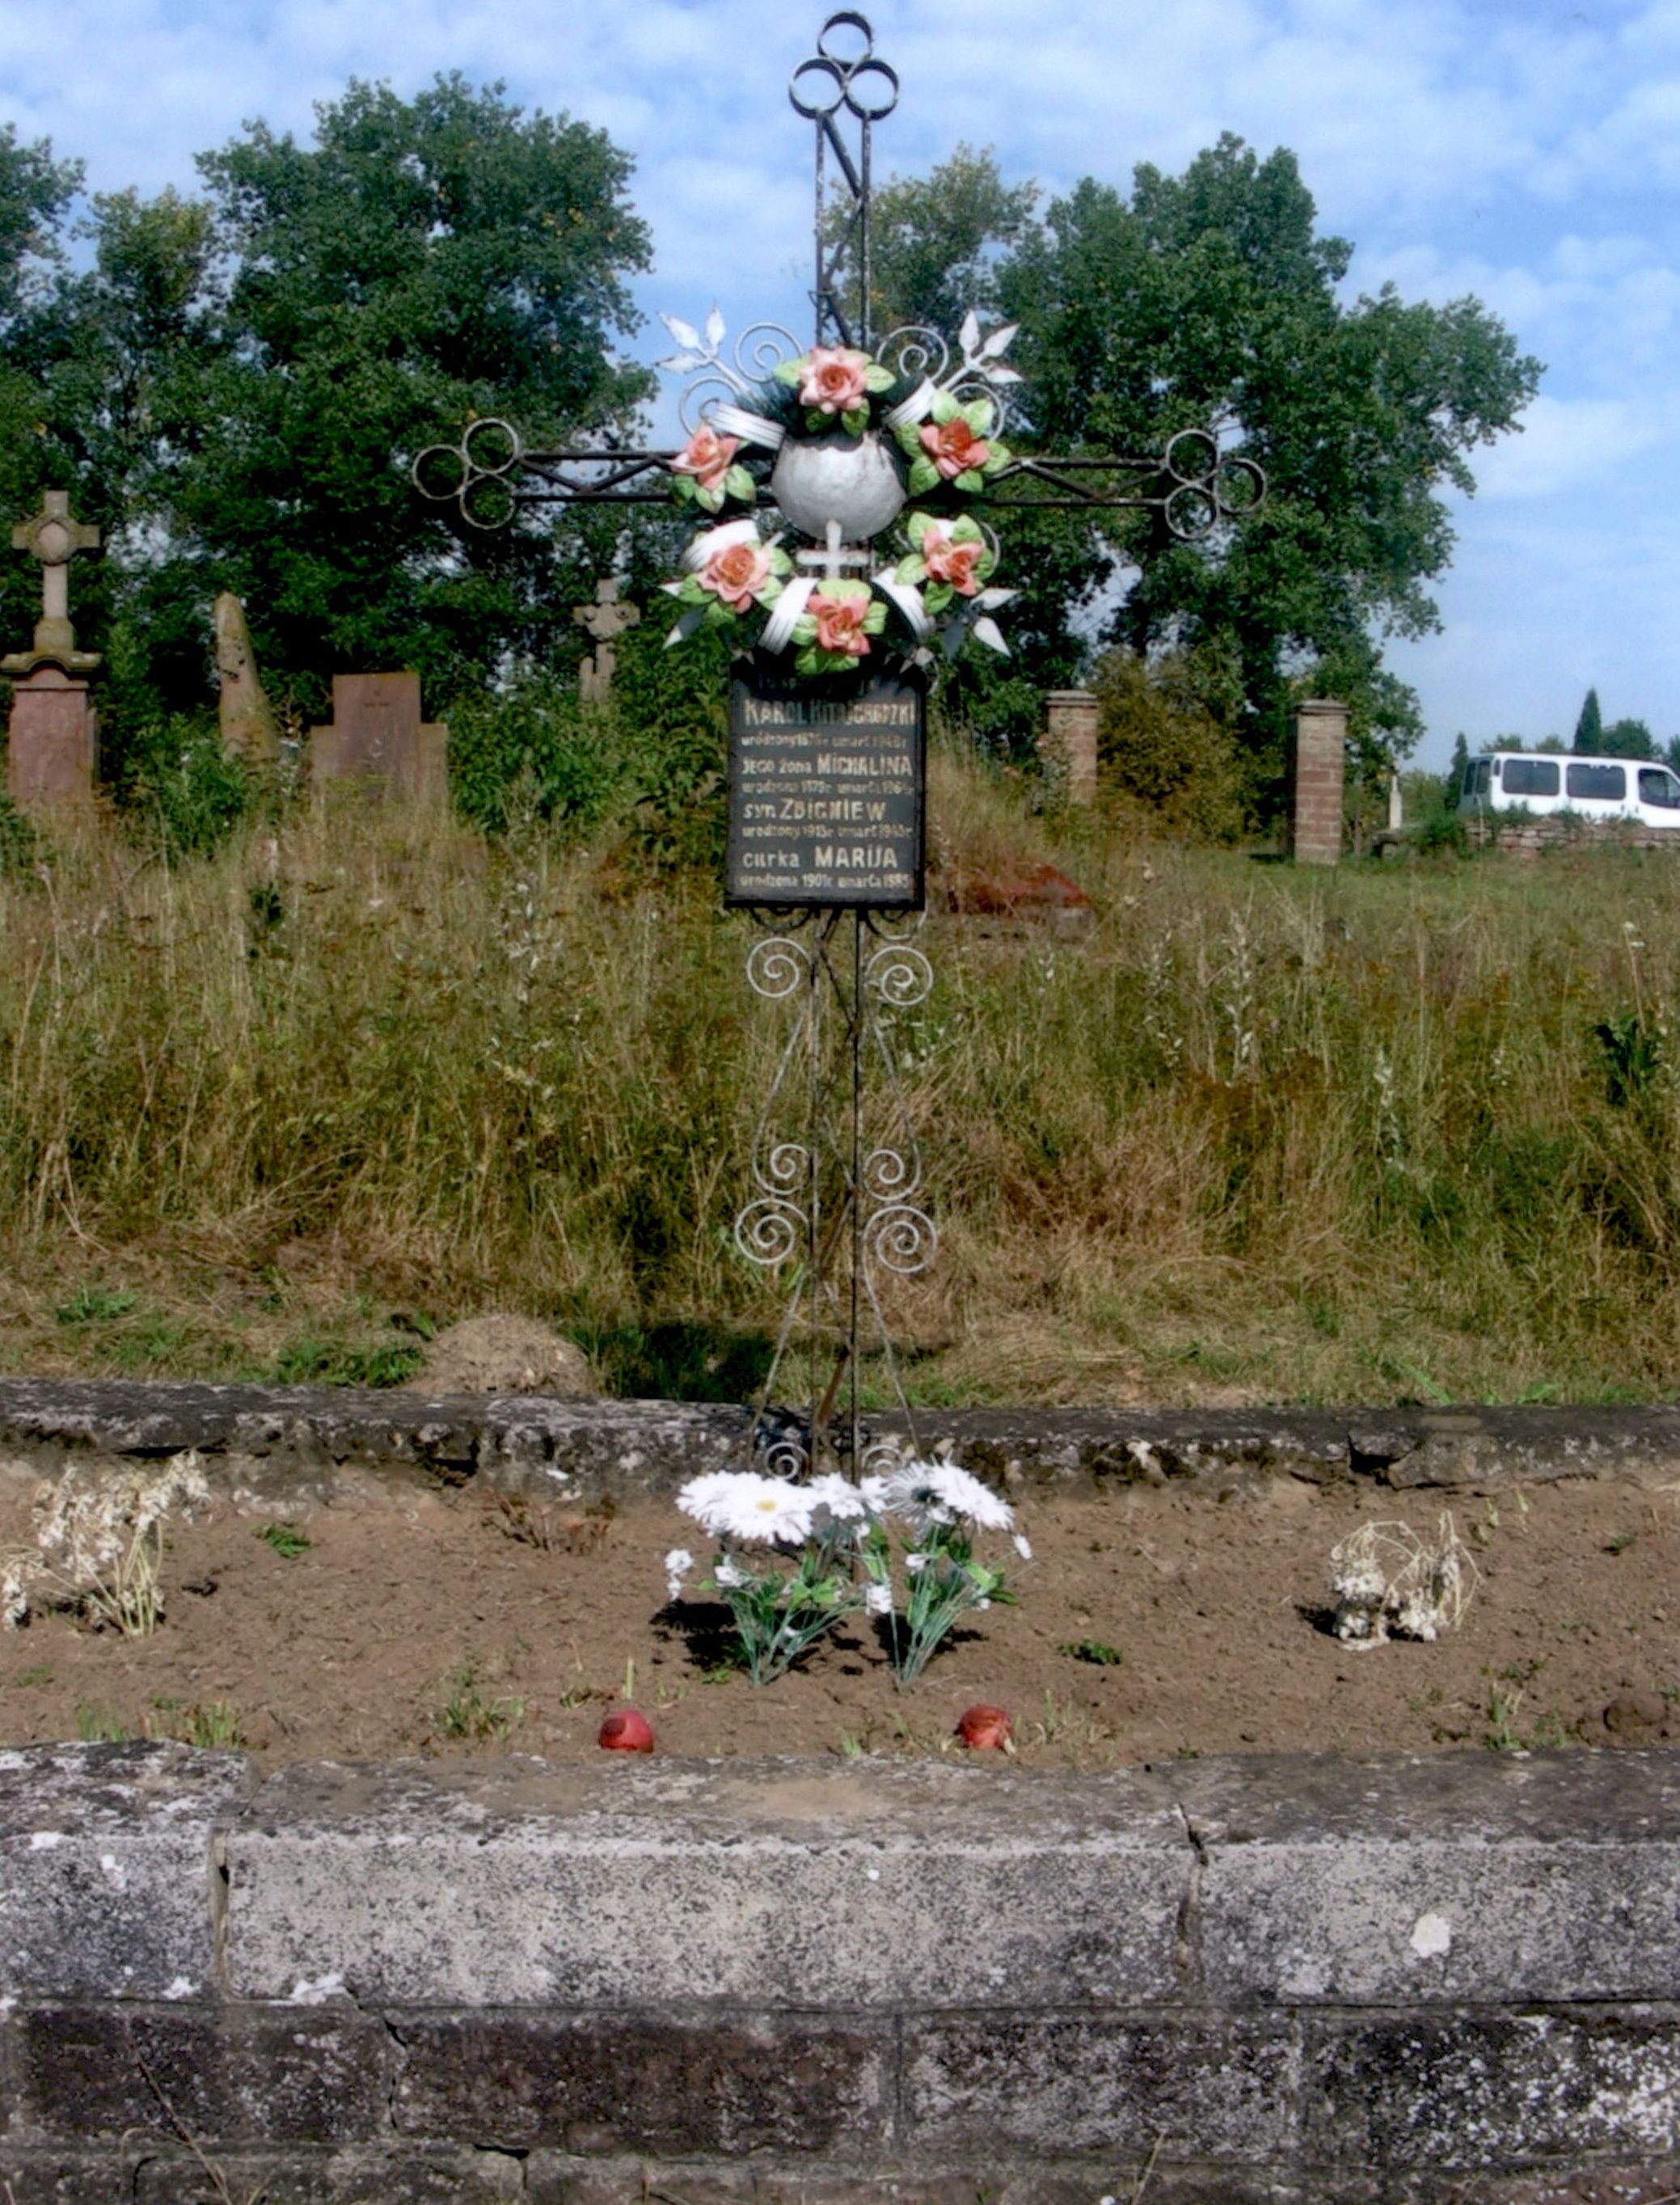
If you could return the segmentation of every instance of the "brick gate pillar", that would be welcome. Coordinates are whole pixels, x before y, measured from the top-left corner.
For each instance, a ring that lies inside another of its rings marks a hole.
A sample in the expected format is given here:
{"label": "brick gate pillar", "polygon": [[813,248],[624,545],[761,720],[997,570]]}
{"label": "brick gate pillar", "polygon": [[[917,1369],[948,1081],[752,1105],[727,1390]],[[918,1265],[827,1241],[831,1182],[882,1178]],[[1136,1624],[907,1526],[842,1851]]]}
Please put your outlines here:
{"label": "brick gate pillar", "polygon": [[1289,826],[1290,854],[1297,864],[1336,865],[1342,852],[1345,742],[1347,708],[1341,701],[1312,698],[1298,704],[1294,721],[1294,756]]}

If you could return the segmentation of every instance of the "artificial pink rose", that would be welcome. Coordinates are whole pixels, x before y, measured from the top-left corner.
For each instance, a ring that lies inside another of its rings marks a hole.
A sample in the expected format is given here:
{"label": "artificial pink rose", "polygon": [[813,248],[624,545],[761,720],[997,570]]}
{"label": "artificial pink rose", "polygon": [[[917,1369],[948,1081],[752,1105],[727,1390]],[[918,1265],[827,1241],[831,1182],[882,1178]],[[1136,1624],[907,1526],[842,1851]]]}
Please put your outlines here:
{"label": "artificial pink rose", "polygon": [[770,558],[765,546],[751,541],[734,543],[712,551],[699,577],[701,585],[739,614],[746,611],[771,574]]}
{"label": "artificial pink rose", "polygon": [[635,1709],[627,1709],[608,1715],[602,1725],[597,1743],[603,1750],[651,1754],[655,1749],[654,1733],[644,1717]]}
{"label": "artificial pink rose", "polygon": [[816,347],[804,362],[798,394],[802,403],[831,416],[841,415],[867,403],[867,393],[864,377],[870,362],[867,354],[849,348]]}
{"label": "artificial pink rose", "polygon": [[740,440],[733,437],[721,437],[711,428],[703,425],[693,433],[685,449],[671,461],[673,471],[693,476],[702,488],[711,489],[720,483],[733,461]]}
{"label": "artificial pink rose", "polygon": [[815,593],[809,600],[807,609],[817,623],[817,645],[822,650],[858,657],[869,654],[870,646],[863,625],[870,603],[868,597],[831,597]]}
{"label": "artificial pink rose", "polygon": [[971,1750],[1008,1750],[1012,1740],[1012,1724],[1006,1709],[982,1703],[965,1709],[958,1724],[958,1733],[963,1744]]}
{"label": "artificial pink rose", "polygon": [[965,419],[959,415],[949,422],[923,424],[919,431],[919,440],[942,478],[948,481],[965,471],[982,469],[989,455],[990,447],[985,441],[977,437]]}
{"label": "artificial pink rose", "polygon": [[929,525],[923,535],[919,550],[929,579],[949,584],[960,596],[971,597],[977,594],[982,584],[976,568],[988,549],[982,541],[953,542],[944,531]]}

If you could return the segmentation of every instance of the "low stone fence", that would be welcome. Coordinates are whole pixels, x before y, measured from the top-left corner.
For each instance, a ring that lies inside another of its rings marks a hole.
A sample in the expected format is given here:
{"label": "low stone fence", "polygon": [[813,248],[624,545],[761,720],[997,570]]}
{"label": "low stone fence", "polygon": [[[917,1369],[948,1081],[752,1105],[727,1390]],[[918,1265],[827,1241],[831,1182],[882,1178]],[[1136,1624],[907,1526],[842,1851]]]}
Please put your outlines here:
{"label": "low stone fence", "polygon": [[[484,1485],[584,1500],[668,1495],[698,1471],[742,1462],[749,1433],[748,1412],[734,1406],[642,1400],[563,1400],[545,1397],[428,1396],[407,1390],[0,1378],[0,1473],[50,1477],[70,1461],[119,1463],[197,1449],[214,1487],[238,1499],[294,1507],[374,1479]],[[941,1450],[1009,1493],[1050,1486],[1074,1491],[1182,1481],[1222,1487],[1279,1473],[1324,1482],[1362,1476],[1394,1489],[1494,1489],[1514,1481],[1608,1475],[1653,1484],[1680,1480],[1680,1408],[1533,1407],[1196,1410],[991,1408],[917,1411],[914,1440],[923,1452]],[[865,1437],[907,1433],[904,1418],[883,1414],[866,1419]]]}
{"label": "low stone fence", "polygon": [[241,1756],[136,1743],[0,1753],[0,2193],[13,2205],[252,2200],[268,2205],[478,2205],[515,2198],[571,2205],[831,2205],[887,2198],[946,2205],[1297,2205],[1657,2200],[1680,2187],[1680,1768],[1668,1754],[1212,1760],[1083,1777],[911,1762],[487,1763],[297,1766],[259,1784]]}

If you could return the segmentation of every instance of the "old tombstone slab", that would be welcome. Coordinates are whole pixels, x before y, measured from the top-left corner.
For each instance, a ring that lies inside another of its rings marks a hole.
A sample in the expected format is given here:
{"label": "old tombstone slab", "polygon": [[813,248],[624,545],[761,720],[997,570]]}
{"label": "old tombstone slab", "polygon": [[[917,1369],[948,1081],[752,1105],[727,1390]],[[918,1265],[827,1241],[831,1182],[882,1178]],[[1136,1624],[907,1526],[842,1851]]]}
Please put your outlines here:
{"label": "old tombstone slab", "polygon": [[98,546],[98,529],[74,520],[64,490],[47,490],[39,513],[13,528],[12,548],[37,557],[42,567],[42,609],[31,649],[0,657],[0,670],[13,679],[13,699],[9,724],[7,786],[14,801],[22,808],[87,802],[91,799],[98,753],[98,727],[86,678],[102,664],[99,654],[79,650],[68,614],[68,568],[74,555]]}
{"label": "old tombstone slab", "polygon": [[447,790],[447,725],[422,721],[420,678],[416,671],[335,675],[333,681],[333,720],[309,731],[309,764],[312,782],[318,786],[333,780],[346,780],[363,784],[371,793],[427,802],[441,800]]}
{"label": "old tombstone slab", "polygon": [[618,601],[618,580],[610,579],[597,584],[594,603],[573,609],[573,619],[595,639],[595,651],[583,660],[579,670],[579,697],[584,703],[603,704],[608,701],[615,668],[615,642],[620,634],[639,623],[641,616],[638,607]]}
{"label": "old tombstone slab", "polygon": [[244,610],[238,597],[225,591],[216,597],[214,611],[216,655],[219,681],[218,716],[223,747],[227,755],[253,765],[271,765],[280,759],[279,727],[258,676]]}

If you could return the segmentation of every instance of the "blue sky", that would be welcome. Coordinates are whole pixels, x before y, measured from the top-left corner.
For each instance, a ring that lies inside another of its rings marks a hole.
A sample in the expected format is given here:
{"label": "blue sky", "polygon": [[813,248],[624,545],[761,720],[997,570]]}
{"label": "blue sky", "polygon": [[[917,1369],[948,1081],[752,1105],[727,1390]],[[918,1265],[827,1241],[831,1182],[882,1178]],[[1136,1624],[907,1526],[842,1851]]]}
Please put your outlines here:
{"label": "blue sky", "polygon": [[[904,98],[876,140],[883,170],[924,171],[961,140],[994,147],[1006,176],[1036,176],[1054,193],[1087,173],[1122,186],[1138,159],[1177,169],[1223,130],[1296,150],[1324,226],[1356,241],[1352,289],[1394,282],[1409,299],[1479,295],[1548,366],[1525,433],[1477,456],[1475,498],[1457,503],[1458,551],[1439,591],[1444,632],[1389,648],[1390,663],[1420,690],[1430,732],[1420,761],[1444,762],[1454,734],[1568,733],[1588,683],[1598,686],[1606,717],[1643,716],[1663,740],[1680,730],[1680,623],[1671,616],[1680,575],[1680,0],[874,0],[876,51],[900,72]],[[786,84],[829,10],[798,0],[68,0],[48,17],[38,0],[0,0],[0,118],[86,161],[92,188],[193,187],[193,153],[223,143],[251,116],[306,135],[315,100],[335,98],[351,75],[384,79],[409,93],[448,68],[602,126],[636,159],[635,201],[654,231],[657,267],[639,286],[647,358],[668,348],[651,314],[661,307],[696,321],[715,300],[733,329],[763,313],[806,324],[810,134],[786,105]]]}

